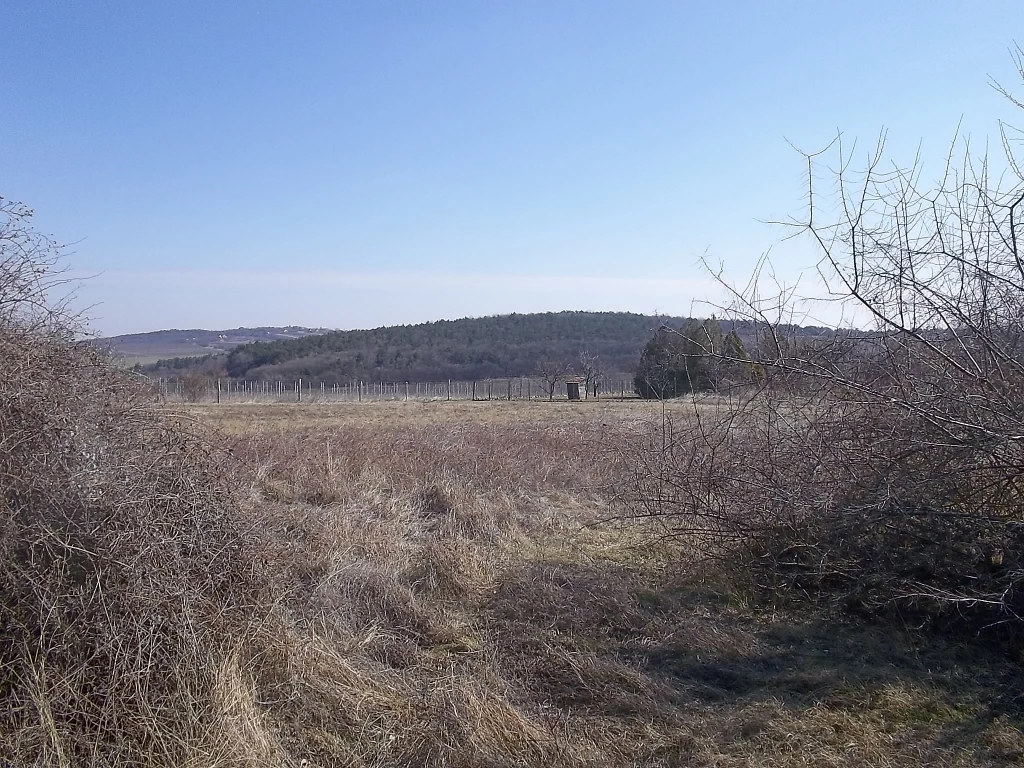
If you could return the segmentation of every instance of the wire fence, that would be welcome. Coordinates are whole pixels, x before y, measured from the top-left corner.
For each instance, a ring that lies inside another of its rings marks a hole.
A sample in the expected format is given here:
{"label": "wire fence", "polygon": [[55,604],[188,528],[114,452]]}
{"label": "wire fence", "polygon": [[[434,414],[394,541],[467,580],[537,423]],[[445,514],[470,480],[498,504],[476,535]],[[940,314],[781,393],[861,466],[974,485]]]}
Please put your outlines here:
{"label": "wire fence", "polygon": [[532,378],[509,378],[474,381],[406,382],[367,382],[333,383],[298,380],[293,382],[202,378],[161,378],[151,382],[156,394],[165,401],[214,403],[241,402],[291,403],[334,403],[400,401],[427,401],[550,400],[627,398],[635,396],[632,379],[623,376],[598,381],[595,393],[594,386],[577,379],[556,382],[552,392],[551,383]]}

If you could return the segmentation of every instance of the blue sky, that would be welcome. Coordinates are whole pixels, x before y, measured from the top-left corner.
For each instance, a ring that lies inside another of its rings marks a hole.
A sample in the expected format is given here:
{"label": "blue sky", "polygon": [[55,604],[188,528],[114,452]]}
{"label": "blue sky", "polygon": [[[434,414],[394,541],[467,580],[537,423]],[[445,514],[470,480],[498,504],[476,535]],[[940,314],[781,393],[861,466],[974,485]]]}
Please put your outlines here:
{"label": "blue sky", "polygon": [[0,50],[4,81],[0,120],[0,194],[34,206],[38,228],[74,245],[73,268],[92,277],[79,292],[99,331],[110,334],[164,328],[291,324],[350,328],[515,311],[607,309],[686,314],[714,288],[697,264],[705,254],[741,277],[770,246],[777,271],[792,278],[816,260],[808,244],[777,244],[784,233],[759,221],[799,215],[803,201],[802,161],[786,141],[807,149],[825,146],[838,129],[867,148],[886,127],[893,156],[908,160],[918,148],[938,161],[960,121],[978,147],[1014,109],[988,86],[989,76],[1016,85],[1009,48],[1024,27],[1024,4],[1017,2],[535,2],[98,2],[7,0],[0,5]]}

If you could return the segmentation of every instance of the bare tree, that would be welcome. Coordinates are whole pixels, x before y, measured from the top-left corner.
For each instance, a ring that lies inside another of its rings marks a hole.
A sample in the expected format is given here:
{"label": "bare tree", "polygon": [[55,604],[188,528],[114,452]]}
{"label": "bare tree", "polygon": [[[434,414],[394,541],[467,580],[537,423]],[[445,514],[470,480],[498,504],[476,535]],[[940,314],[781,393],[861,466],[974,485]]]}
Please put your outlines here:
{"label": "bare tree", "polygon": [[584,381],[585,394],[586,398],[592,396],[596,398],[604,375],[603,370],[599,356],[593,354],[586,350],[582,350],[579,357],[581,374]]}
{"label": "bare tree", "polygon": [[553,399],[555,390],[559,383],[566,381],[572,374],[571,366],[563,362],[555,360],[542,360],[538,362],[536,369],[536,375],[543,381],[549,396],[549,400]]}

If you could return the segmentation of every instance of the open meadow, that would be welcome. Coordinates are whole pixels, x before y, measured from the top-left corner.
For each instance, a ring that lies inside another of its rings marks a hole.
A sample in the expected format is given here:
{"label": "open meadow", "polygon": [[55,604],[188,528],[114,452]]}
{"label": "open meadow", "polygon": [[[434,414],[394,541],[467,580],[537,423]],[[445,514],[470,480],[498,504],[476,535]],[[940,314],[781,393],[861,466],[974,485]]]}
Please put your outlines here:
{"label": "open meadow", "polygon": [[[215,430],[245,477],[253,516],[267,544],[275,627],[258,658],[242,661],[221,680],[237,751],[257,765],[364,766],[864,766],[1019,764],[1024,760],[1020,666],[980,642],[949,639],[892,622],[856,620],[793,600],[766,600],[749,590],[729,562],[698,560],[693,542],[647,521],[624,518],[637,433],[663,424],[662,406],[640,401],[575,403],[427,402],[326,405],[203,405],[186,411],[198,426]],[[679,430],[692,420],[692,403],[676,402],[667,411]]]}
{"label": "open meadow", "polygon": [[0,376],[0,768],[1024,768],[1024,130],[1024,49],[1009,34],[1024,27],[1024,3],[811,3],[237,2],[2,3],[0,33],[6,83],[0,126]]}

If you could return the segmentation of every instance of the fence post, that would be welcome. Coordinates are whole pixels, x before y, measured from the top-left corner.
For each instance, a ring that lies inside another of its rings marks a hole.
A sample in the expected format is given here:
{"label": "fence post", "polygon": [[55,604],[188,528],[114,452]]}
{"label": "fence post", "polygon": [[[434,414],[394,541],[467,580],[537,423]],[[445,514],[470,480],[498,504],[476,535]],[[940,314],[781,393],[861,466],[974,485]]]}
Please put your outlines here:
{"label": "fence post", "polygon": [[297,402],[301,402],[301,389],[302,381],[300,378],[297,382],[296,386]]}
{"label": "fence post", "polygon": [[221,380],[218,376],[217,383],[216,396],[216,400],[217,404],[221,404]]}
{"label": "fence post", "polygon": [[451,379],[448,380],[447,389],[447,400],[450,401],[451,399]]}

